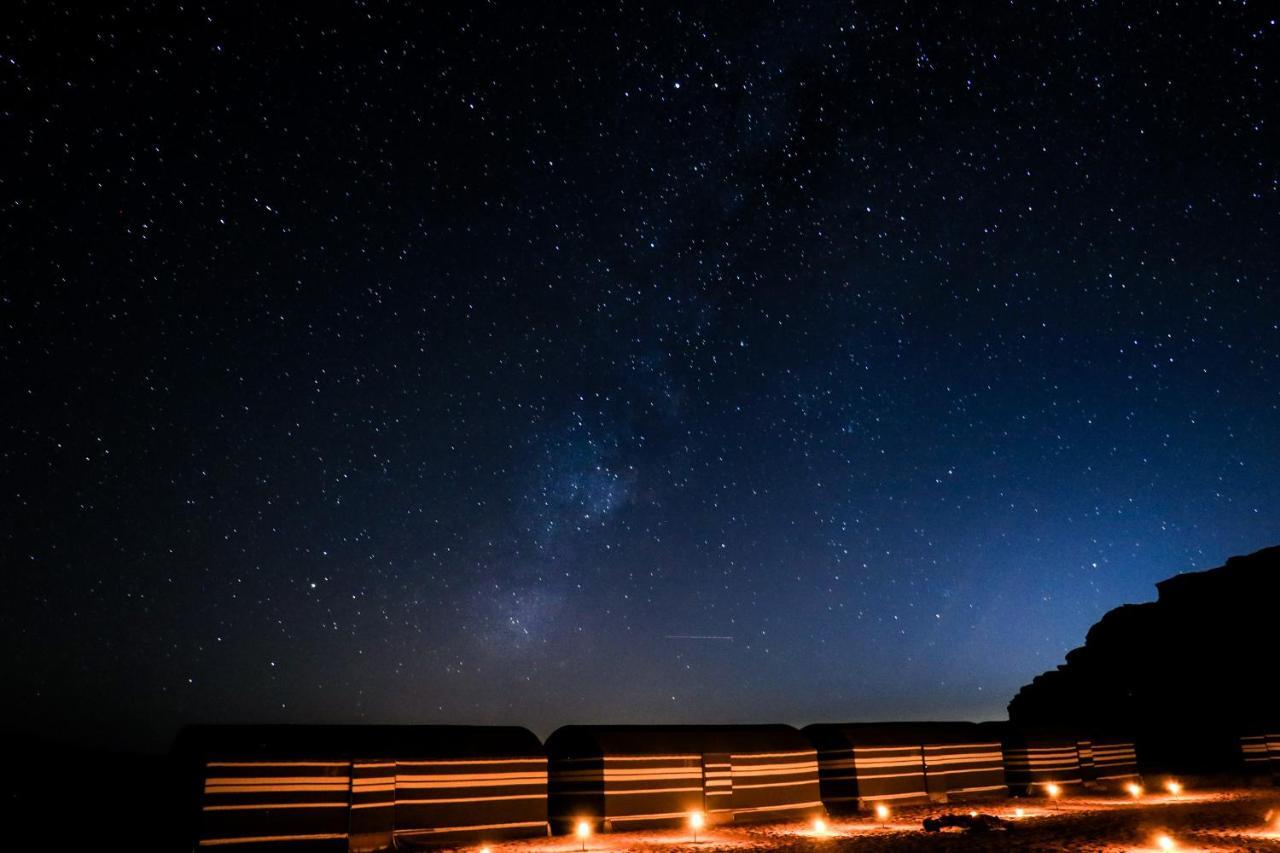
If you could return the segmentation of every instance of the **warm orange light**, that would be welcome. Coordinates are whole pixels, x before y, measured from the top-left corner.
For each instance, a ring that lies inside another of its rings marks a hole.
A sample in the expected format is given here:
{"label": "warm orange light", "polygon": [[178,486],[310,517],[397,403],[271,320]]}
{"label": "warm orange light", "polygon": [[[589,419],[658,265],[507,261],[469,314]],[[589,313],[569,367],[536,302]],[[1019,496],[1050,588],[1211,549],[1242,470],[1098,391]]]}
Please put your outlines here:
{"label": "warm orange light", "polygon": [[1155,840],[1156,846],[1163,851],[1167,851],[1176,849],[1176,843],[1168,834],[1159,834]]}
{"label": "warm orange light", "polygon": [[826,835],[828,827],[824,819],[820,818],[815,818],[813,821],[813,830],[816,835]]}
{"label": "warm orange light", "polygon": [[705,824],[705,819],[703,813],[700,811],[694,811],[689,814],[689,823],[692,829],[701,829]]}
{"label": "warm orange light", "polygon": [[1023,817],[1025,813],[1023,808],[1019,807],[1015,809],[1015,817],[1019,818]]}
{"label": "warm orange light", "polygon": [[877,804],[875,807],[875,814],[878,820],[883,821],[887,820],[890,814],[890,810],[888,806],[884,804]]}
{"label": "warm orange light", "polygon": [[480,853],[492,853],[491,849],[489,846],[485,846],[481,848],[480,849]]}
{"label": "warm orange light", "polygon": [[968,815],[972,818],[976,818],[978,814],[979,813],[975,810],[971,810]]}
{"label": "warm orange light", "polygon": [[1143,793],[1143,789],[1141,785],[1131,782],[1126,785],[1127,792],[1134,798],[1140,798]]}
{"label": "warm orange light", "polygon": [[576,835],[581,839],[585,839],[591,836],[592,830],[591,824],[587,821],[583,820],[577,823],[576,828]]}
{"label": "warm orange light", "polygon": [[1183,790],[1183,786],[1177,781],[1170,780],[1166,784],[1166,788],[1172,796],[1180,796]]}
{"label": "warm orange light", "polygon": [[1054,783],[1048,783],[1045,787],[1046,793],[1051,797],[1058,797],[1061,792],[1060,786]]}

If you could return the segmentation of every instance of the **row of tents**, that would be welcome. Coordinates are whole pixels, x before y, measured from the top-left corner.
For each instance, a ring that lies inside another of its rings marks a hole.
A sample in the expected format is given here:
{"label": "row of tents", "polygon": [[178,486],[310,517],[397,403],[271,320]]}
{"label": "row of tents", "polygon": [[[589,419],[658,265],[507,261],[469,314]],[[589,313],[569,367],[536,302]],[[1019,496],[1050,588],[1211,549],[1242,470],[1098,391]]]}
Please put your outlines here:
{"label": "row of tents", "polygon": [[[192,847],[385,852],[422,846],[470,844],[572,831],[584,822],[594,831],[684,824],[695,811],[709,823],[805,818],[890,805],[946,801],[991,795],[1034,793],[1039,785],[1121,785],[1139,778],[1134,741],[1123,737],[1047,730],[1024,731],[1005,723],[862,723],[791,726],[565,726],[542,743],[530,730],[514,727],[405,726],[401,727],[193,727],[183,732],[174,751],[190,784],[188,841]],[[1280,766],[1280,736],[1261,734],[1262,752],[1255,738],[1242,743],[1247,763],[1265,754],[1272,770]]]}

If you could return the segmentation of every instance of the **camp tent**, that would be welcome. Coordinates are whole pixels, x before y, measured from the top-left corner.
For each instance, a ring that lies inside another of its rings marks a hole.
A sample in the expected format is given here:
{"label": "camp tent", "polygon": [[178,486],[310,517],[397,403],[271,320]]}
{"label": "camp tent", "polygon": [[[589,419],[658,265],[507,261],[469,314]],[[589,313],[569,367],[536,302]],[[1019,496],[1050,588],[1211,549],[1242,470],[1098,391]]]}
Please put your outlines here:
{"label": "camp tent", "polygon": [[812,746],[792,727],[781,725],[741,726],[562,726],[545,742],[549,763],[549,816],[554,827],[565,831],[581,820],[607,830],[649,825],[684,823],[694,811],[702,812],[709,822],[807,816],[821,812],[816,757]]}
{"label": "camp tent", "polygon": [[938,801],[1006,791],[1000,740],[982,732],[975,723],[896,723],[816,724],[802,730],[817,747],[823,801],[830,809],[867,808],[879,803],[919,802],[928,799]]}
{"label": "camp tent", "polygon": [[192,818],[188,839],[196,846],[280,850],[384,851],[425,841],[436,843],[493,839],[546,834],[546,760],[538,739],[525,729],[510,727],[425,726],[209,726],[184,729],[175,748],[192,786]]}
{"label": "camp tent", "polygon": [[[1043,786],[1053,783],[1063,786],[1081,784],[1083,780],[1080,764],[1079,737],[1074,733],[1063,729],[1045,728],[1025,728],[1006,723],[983,723],[978,726],[983,732],[999,739],[1002,744],[1007,784],[1014,793],[1019,794],[1042,790]],[[1097,760],[1095,747],[1094,764]]]}

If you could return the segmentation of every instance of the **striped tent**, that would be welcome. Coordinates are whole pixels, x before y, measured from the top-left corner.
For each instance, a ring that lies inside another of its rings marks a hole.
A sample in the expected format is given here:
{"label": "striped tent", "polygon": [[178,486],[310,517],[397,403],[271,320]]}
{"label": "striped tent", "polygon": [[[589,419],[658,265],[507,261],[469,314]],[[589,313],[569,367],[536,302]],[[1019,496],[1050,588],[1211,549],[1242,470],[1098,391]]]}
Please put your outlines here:
{"label": "striped tent", "polygon": [[1248,734],[1240,735],[1240,745],[1245,773],[1251,776],[1265,776],[1271,773],[1270,764],[1268,736],[1264,729],[1257,729]]}
{"label": "striped tent", "polygon": [[606,830],[648,825],[683,823],[693,811],[703,812],[709,823],[804,816],[821,812],[816,757],[812,746],[792,727],[780,725],[759,726],[566,726],[554,732],[545,743],[550,765],[549,814],[553,826],[565,830],[582,819]]}
{"label": "striped tent", "polygon": [[1280,785],[1280,724],[1273,724],[1267,728],[1268,735],[1266,735],[1271,773],[1275,782]]}
{"label": "striped tent", "polygon": [[925,773],[924,752],[920,732],[899,724],[859,723],[855,724],[814,724],[802,729],[817,750],[822,801],[832,810],[868,808],[880,803],[925,802],[929,797]]}
{"label": "striped tent", "polygon": [[1077,753],[1082,783],[1087,787],[1095,787],[1098,780],[1097,769],[1095,763],[1094,744],[1092,739],[1078,739],[1077,744]]}
{"label": "striped tent", "polygon": [[922,724],[922,747],[926,784],[931,799],[943,802],[958,798],[1007,793],[1002,745],[1000,740],[981,730],[976,723],[954,723]]}
{"label": "striped tent", "polygon": [[510,727],[422,726],[386,727],[330,726],[213,726],[185,729],[175,749],[192,783],[192,821],[187,834],[193,846],[251,850],[385,851],[425,842],[479,841],[546,833],[546,758],[536,737],[525,729]]}
{"label": "striped tent", "polygon": [[1098,783],[1110,785],[1123,784],[1140,779],[1136,747],[1134,740],[1127,737],[1111,735],[1101,735],[1092,738],[1092,760],[1094,777]]}
{"label": "striped tent", "polygon": [[[1061,785],[1077,785],[1083,782],[1080,763],[1079,738],[1074,734],[1063,730],[1051,729],[1019,728],[1006,723],[979,723],[980,729],[1000,738],[1004,755],[1006,778],[1010,789],[1016,794],[1036,792],[1049,783]],[[1097,752],[1094,744],[1094,763],[1096,768]]]}

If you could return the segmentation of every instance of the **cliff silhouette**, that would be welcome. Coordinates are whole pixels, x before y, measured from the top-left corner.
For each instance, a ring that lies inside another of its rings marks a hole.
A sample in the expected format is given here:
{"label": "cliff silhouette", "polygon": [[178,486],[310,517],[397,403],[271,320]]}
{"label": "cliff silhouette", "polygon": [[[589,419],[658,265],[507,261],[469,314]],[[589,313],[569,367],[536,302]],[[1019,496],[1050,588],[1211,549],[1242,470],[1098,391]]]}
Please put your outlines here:
{"label": "cliff silhouette", "polygon": [[1177,575],[1156,584],[1159,598],[1151,603],[1123,605],[1105,614],[1088,632],[1084,645],[1068,653],[1064,664],[1039,676],[1021,689],[1008,705],[1011,722],[1018,726],[1060,726],[1093,733],[1121,733],[1134,736],[1144,772],[1215,772],[1240,769],[1239,736],[1280,720],[1280,689],[1275,672],[1280,661],[1276,606],[1280,599],[1280,545],[1245,556],[1231,557],[1222,567]]}

